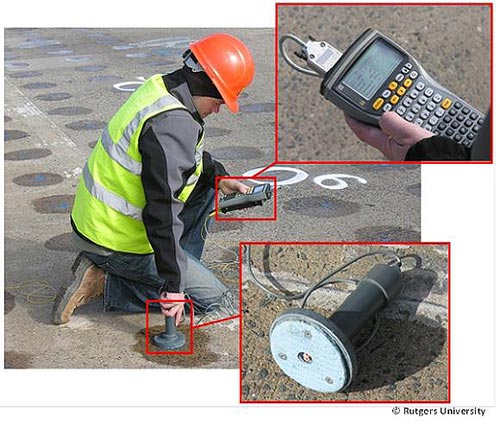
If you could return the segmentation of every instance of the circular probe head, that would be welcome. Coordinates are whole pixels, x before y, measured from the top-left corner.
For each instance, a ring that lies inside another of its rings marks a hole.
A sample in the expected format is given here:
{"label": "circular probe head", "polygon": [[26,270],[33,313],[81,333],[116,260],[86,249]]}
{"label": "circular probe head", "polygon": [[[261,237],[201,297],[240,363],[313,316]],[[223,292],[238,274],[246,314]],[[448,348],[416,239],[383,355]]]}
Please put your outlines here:
{"label": "circular probe head", "polygon": [[354,349],[349,339],[335,324],[321,315],[306,309],[293,309],[280,314],[273,322],[270,332],[270,339],[271,351],[274,359],[284,373],[305,387],[320,392],[340,392],[349,386],[357,371],[357,363]]}

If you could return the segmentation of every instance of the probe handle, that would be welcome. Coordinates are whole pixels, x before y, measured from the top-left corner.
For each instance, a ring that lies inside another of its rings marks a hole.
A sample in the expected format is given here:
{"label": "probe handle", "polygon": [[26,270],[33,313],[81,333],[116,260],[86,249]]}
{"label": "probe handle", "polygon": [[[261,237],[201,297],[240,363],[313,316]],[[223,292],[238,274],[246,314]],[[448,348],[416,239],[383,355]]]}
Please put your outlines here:
{"label": "probe handle", "polygon": [[171,316],[166,316],[165,319],[165,324],[166,328],[165,331],[168,336],[176,334],[175,317]]}

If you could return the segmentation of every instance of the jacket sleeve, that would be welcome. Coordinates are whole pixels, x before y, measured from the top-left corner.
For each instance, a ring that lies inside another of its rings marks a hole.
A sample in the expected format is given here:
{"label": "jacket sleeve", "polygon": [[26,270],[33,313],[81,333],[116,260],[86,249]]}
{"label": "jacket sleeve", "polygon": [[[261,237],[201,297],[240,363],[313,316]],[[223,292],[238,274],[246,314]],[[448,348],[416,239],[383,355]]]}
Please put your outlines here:
{"label": "jacket sleeve", "polygon": [[202,183],[208,187],[215,189],[215,176],[227,176],[229,175],[224,166],[218,161],[212,158],[211,154],[205,151],[203,153],[203,173],[200,178],[201,183]]}
{"label": "jacket sleeve", "polygon": [[195,169],[195,149],[201,128],[192,118],[189,113],[182,110],[174,110],[150,119],[143,129],[139,142],[139,149],[142,156],[142,171],[141,175],[146,201],[142,215],[148,238],[153,248],[155,260],[159,276],[165,280],[164,288],[169,292],[182,292],[185,288],[185,280],[187,265],[186,256],[180,245],[180,241],[183,231],[183,225],[179,217],[184,204],[176,198],[187,179]]}
{"label": "jacket sleeve", "polygon": [[419,141],[410,148],[405,158],[406,161],[420,161],[431,160],[454,161],[452,160],[464,161],[470,159],[470,149],[448,138],[440,136],[435,136]]}

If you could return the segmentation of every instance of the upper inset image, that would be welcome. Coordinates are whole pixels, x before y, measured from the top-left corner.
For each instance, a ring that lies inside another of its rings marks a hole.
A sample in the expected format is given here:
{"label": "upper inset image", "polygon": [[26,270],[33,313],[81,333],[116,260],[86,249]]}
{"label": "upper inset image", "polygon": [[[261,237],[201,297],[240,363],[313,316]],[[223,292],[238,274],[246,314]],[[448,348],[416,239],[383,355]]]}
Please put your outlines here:
{"label": "upper inset image", "polygon": [[492,96],[491,49],[492,5],[393,6],[389,5],[367,6],[316,5],[300,6],[277,4],[277,106],[277,160],[282,161],[367,162],[492,162],[490,108]]}

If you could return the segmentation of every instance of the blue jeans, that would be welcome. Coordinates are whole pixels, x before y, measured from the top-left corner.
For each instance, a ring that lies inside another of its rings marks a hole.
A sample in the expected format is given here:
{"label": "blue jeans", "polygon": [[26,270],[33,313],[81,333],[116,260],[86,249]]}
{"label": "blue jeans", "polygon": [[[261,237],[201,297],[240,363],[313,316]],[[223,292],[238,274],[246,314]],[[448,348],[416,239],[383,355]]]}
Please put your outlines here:
{"label": "blue jeans", "polygon": [[[159,299],[159,289],[165,282],[158,274],[153,254],[143,255],[116,252],[109,256],[105,256],[83,252],[90,260],[107,273],[104,294],[104,311],[144,312],[146,300],[151,299]],[[223,295],[227,290],[226,286],[221,283],[210,270],[203,265],[200,261],[204,246],[204,241],[201,236],[203,226],[213,208],[215,192],[212,188],[204,188],[195,192],[187,202],[182,211],[180,217],[184,224],[184,230],[180,243],[187,256],[186,287],[184,291],[193,302],[195,312],[202,312],[211,305],[220,302]],[[150,304],[150,309],[159,309],[159,304]]]}

